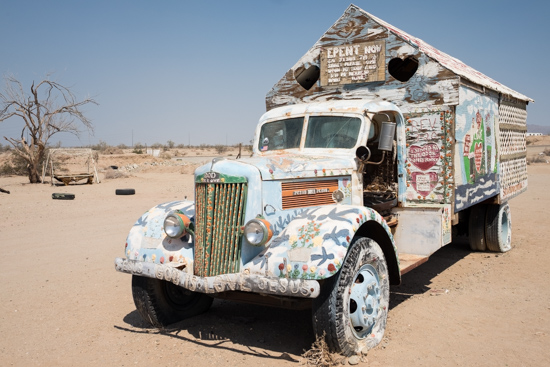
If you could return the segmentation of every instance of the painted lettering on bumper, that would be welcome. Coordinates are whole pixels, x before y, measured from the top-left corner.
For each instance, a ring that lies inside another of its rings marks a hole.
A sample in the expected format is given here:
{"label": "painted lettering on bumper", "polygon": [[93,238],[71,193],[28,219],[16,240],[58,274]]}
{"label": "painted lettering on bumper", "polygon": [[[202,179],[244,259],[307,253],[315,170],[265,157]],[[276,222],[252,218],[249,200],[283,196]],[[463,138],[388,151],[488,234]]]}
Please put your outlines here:
{"label": "painted lettering on bumper", "polygon": [[225,274],[212,277],[199,277],[185,272],[167,265],[144,262],[120,258],[115,258],[115,269],[120,272],[168,281],[192,291],[210,294],[228,291],[241,291],[294,297],[309,298],[315,298],[319,295],[320,287],[318,281],[314,280],[292,279],[260,276],[253,274],[249,275],[241,273]]}

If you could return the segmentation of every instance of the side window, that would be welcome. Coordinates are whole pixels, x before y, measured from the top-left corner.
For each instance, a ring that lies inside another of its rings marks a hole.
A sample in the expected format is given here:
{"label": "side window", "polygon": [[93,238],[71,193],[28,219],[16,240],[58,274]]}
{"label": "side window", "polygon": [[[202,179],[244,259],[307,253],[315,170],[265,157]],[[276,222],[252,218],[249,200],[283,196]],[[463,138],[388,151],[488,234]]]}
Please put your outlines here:
{"label": "side window", "polygon": [[286,149],[299,148],[303,125],[303,118],[295,118],[291,119],[277,121],[264,124],[261,129],[258,149],[261,151],[279,150]]}

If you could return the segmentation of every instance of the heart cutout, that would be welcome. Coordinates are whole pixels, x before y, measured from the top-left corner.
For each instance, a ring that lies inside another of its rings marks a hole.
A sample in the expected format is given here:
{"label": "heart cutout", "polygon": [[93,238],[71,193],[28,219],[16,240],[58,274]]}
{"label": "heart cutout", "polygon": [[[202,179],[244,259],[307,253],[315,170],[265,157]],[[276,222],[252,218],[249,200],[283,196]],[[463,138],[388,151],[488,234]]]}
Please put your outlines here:
{"label": "heart cutout", "polygon": [[309,90],[319,80],[320,74],[320,70],[318,66],[314,65],[310,65],[307,69],[302,66],[295,70],[294,75],[296,80],[304,89]]}
{"label": "heart cutout", "polygon": [[418,68],[418,61],[415,57],[411,56],[407,56],[404,60],[400,58],[394,58],[389,61],[388,66],[388,70],[389,74],[399,81],[404,82],[408,81],[416,72]]}
{"label": "heart cutout", "polygon": [[429,172],[425,173],[421,172],[412,172],[411,177],[412,175],[412,186],[420,195],[424,196],[428,196],[432,191],[437,184],[438,180],[438,175],[434,172]]}
{"label": "heart cutout", "polygon": [[408,160],[415,166],[421,170],[425,171],[434,166],[439,161],[440,155],[440,150],[438,145],[434,143],[429,143],[421,146],[415,145],[410,145],[408,152]]}

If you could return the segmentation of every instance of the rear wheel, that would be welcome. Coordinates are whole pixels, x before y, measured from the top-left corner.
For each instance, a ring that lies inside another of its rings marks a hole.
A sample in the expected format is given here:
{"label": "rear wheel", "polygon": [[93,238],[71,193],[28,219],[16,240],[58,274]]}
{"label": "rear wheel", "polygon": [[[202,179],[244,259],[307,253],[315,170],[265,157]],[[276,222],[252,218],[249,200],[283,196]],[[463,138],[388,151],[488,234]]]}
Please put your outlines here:
{"label": "rear wheel", "polygon": [[468,230],[469,234],[469,240],[470,248],[474,251],[486,251],[487,249],[485,230],[485,223],[487,208],[487,206],[483,204],[477,204],[470,209]]}
{"label": "rear wheel", "polygon": [[326,281],[318,298],[314,299],[313,310],[313,325],[316,336],[319,337],[325,334],[325,340],[332,351],[348,356],[354,355],[364,350],[369,350],[380,343],[385,331],[389,301],[389,280],[387,264],[383,252],[377,243],[370,239],[362,237],[357,239],[352,245],[342,267],[338,273]]}
{"label": "rear wheel", "polygon": [[486,216],[486,242],[488,250],[495,252],[508,252],[511,248],[511,240],[512,228],[510,209],[508,203],[500,205],[488,205]]}
{"label": "rear wheel", "polygon": [[161,328],[190,317],[195,316],[208,310],[212,303],[213,299],[205,294],[190,291],[175,285],[172,283],[157,279],[132,275],[132,291],[134,302],[139,313],[144,320],[152,326]]}

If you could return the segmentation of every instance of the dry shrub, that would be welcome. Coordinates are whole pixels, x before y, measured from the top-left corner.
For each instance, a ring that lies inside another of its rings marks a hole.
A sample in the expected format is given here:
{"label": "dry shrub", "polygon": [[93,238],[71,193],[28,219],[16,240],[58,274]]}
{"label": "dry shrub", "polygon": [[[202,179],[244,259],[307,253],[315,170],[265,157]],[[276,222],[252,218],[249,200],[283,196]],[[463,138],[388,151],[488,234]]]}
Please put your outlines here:
{"label": "dry shrub", "polygon": [[115,179],[128,177],[128,175],[118,170],[117,170],[110,169],[105,172],[105,179]]}
{"label": "dry shrub", "polygon": [[163,151],[165,152],[160,153],[159,157],[163,159],[171,159],[172,157],[172,155],[167,151]]}
{"label": "dry shrub", "polygon": [[302,356],[303,360],[302,360],[301,364],[305,366],[328,367],[334,367],[344,363],[345,361],[345,357],[334,353],[330,353],[328,346],[325,341],[325,333],[321,336],[317,337],[311,348],[303,353]]}
{"label": "dry shrub", "polygon": [[536,155],[538,156],[534,156],[527,158],[527,162],[528,164],[535,163],[548,163],[548,158],[544,155]]}

